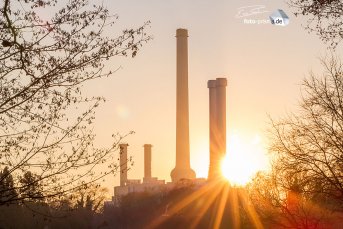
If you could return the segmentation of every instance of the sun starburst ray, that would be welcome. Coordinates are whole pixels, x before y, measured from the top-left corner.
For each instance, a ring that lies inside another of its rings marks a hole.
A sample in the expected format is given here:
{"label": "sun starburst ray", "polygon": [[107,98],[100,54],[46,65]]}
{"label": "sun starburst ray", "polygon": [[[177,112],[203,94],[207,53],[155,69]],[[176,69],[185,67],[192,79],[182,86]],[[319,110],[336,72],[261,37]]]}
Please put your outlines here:
{"label": "sun starburst ray", "polygon": [[[222,184],[221,182],[217,181],[213,181],[202,187],[190,195],[186,197],[173,206],[168,212],[168,215],[172,216],[174,215],[181,210],[188,206],[193,202],[198,199],[203,197],[206,194],[210,192],[215,188],[219,188],[220,190],[220,184]],[[156,228],[160,225],[165,221],[168,219],[166,218],[162,218],[160,217],[154,221],[145,228],[147,228],[151,229],[152,228]]]}
{"label": "sun starburst ray", "polygon": [[222,191],[222,195],[220,196],[219,205],[217,211],[216,217],[215,219],[213,228],[215,229],[219,229],[221,225],[222,220],[228,197],[229,190],[229,186],[230,185],[226,184],[223,189]]}
{"label": "sun starburst ray", "polygon": [[196,218],[192,223],[190,227],[192,229],[196,229],[199,223],[202,219],[206,213],[210,208],[210,207],[214,202],[215,200],[218,196],[222,190],[222,188],[215,188],[213,191],[213,193],[207,193],[206,201],[205,202],[202,206]]}

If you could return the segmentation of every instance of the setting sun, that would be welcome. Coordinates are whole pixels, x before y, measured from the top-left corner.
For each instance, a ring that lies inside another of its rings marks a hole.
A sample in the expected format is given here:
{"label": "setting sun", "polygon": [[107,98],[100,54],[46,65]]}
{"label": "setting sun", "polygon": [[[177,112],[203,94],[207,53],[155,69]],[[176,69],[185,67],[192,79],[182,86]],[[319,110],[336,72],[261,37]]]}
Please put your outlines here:
{"label": "setting sun", "polygon": [[255,137],[246,139],[242,138],[239,134],[234,134],[229,137],[228,142],[228,152],[222,162],[222,174],[232,185],[243,186],[250,181],[255,174],[259,171],[267,169],[267,158],[263,149],[260,137],[257,134]]}

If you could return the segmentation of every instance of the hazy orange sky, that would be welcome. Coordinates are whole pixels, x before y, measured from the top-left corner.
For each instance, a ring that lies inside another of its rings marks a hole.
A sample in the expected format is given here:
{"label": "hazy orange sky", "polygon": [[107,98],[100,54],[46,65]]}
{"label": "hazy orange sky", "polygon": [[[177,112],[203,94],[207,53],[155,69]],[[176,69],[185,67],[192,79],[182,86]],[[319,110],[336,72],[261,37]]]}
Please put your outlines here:
{"label": "hazy orange sky", "polygon": [[[260,137],[259,147],[266,145],[266,131],[269,115],[275,118],[293,109],[300,98],[300,87],[301,81],[311,69],[318,70],[318,57],[326,53],[327,49],[317,36],[307,33],[301,25],[306,21],[294,17],[290,8],[282,1],[206,1],[202,0],[192,1],[128,0],[116,1],[104,0],[110,11],[119,15],[119,19],[113,31],[142,25],[144,21],[151,20],[151,28],[147,31],[155,38],[144,46],[135,58],[117,58],[108,63],[108,68],[113,70],[121,66],[121,69],[110,78],[94,81],[85,87],[89,95],[103,95],[108,101],[99,108],[96,115],[95,130],[97,134],[97,145],[108,145],[113,132],[127,133],[132,130],[137,132],[125,140],[129,145],[129,155],[133,156],[136,165],[129,172],[130,179],[143,177],[143,144],[152,144],[152,175],[170,181],[170,172],[175,166],[176,58],[176,45],[175,32],[177,28],[186,28],[189,32],[189,83],[191,166],[196,172],[198,177],[206,177],[209,159],[208,150],[208,97],[207,80],[222,77],[228,77],[227,98],[227,124],[228,138],[237,135],[248,144]],[[270,24],[252,25],[242,23],[244,19],[267,19],[270,14],[278,8],[283,9],[290,18],[290,24],[285,27],[274,26]],[[236,19],[239,6],[264,5],[269,12]],[[119,184],[119,176],[106,178],[106,186],[111,187]]]}

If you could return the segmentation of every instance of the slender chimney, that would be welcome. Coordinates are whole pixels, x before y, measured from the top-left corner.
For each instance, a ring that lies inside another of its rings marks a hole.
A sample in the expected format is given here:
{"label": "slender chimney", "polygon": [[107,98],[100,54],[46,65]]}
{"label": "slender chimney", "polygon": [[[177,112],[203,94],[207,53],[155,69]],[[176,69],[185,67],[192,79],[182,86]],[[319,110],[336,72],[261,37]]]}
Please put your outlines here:
{"label": "slender chimney", "polygon": [[217,78],[216,81],[216,98],[217,102],[216,107],[217,119],[218,139],[218,152],[220,156],[220,161],[222,160],[226,153],[226,93],[227,79],[225,78]]}
{"label": "slender chimney", "polygon": [[128,144],[121,144],[119,145],[120,149],[120,186],[125,186],[125,185],[127,181],[127,150]]}
{"label": "slender chimney", "polygon": [[171,177],[173,182],[177,182],[179,180],[184,178],[189,179],[195,179],[195,173],[190,167],[190,156],[189,133],[189,122],[188,87],[188,31],[185,29],[177,29],[176,33],[177,45],[177,86],[176,117],[176,164],[175,168],[171,171]]}
{"label": "slender chimney", "polygon": [[152,145],[150,144],[145,144],[144,147],[144,178],[143,180],[149,181],[147,180],[151,179],[151,151]]}
{"label": "slender chimney", "polygon": [[210,129],[210,164],[209,168],[208,179],[211,180],[219,178],[222,176],[221,169],[221,163],[226,153],[226,94],[227,78],[218,78],[215,80],[208,80],[209,96],[209,113],[210,121],[209,119]]}
{"label": "slender chimney", "polygon": [[210,150],[210,162],[209,166],[208,179],[213,179],[217,176],[216,173],[216,168],[218,163],[217,161],[219,157],[218,155],[217,136],[217,122],[216,103],[217,105],[216,96],[216,80],[209,80],[208,82],[209,94],[209,128]]}

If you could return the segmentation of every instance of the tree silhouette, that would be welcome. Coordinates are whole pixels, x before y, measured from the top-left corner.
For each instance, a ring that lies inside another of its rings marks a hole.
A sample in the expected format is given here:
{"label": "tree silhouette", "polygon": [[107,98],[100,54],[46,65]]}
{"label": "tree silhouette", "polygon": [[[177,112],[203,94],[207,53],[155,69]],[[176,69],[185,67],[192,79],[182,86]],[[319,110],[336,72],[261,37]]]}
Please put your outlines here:
{"label": "tree silhouette", "polygon": [[288,0],[289,4],[295,9],[295,14],[296,16],[300,15],[304,16],[308,19],[306,27],[309,31],[314,32],[325,42],[329,42],[332,47],[336,47],[343,38],[343,2],[340,0]]}
{"label": "tree silhouette", "polygon": [[106,195],[108,191],[107,189],[102,187],[98,184],[90,184],[89,187],[84,188],[82,187],[73,194],[71,198],[75,200],[74,208],[84,208],[92,212],[102,212],[105,199],[106,199]]}
{"label": "tree silhouette", "polygon": [[44,196],[42,187],[41,182],[41,178],[37,175],[29,171],[28,171],[21,177],[20,181],[21,185],[22,185],[20,189],[20,194],[21,198],[25,199],[36,200],[40,201],[43,200]]}
{"label": "tree silhouette", "polygon": [[271,172],[267,174],[258,174],[249,190],[256,203],[256,207],[262,215],[273,223],[283,227],[320,228],[324,225],[342,221],[343,212],[343,92],[343,66],[338,57],[332,55],[321,59],[321,63],[324,69],[322,75],[311,73],[310,77],[303,81],[303,96],[297,113],[291,113],[285,118],[276,121],[272,119],[271,128],[270,150],[273,158]]}
{"label": "tree silhouette", "polygon": [[293,114],[286,118],[272,123],[272,143],[271,150],[276,153],[278,163],[275,163],[277,174],[283,177],[289,177],[288,181],[293,181],[282,185],[290,189],[296,180],[297,184],[301,188],[303,192],[314,194],[318,192],[329,196],[337,200],[343,209],[343,118],[343,73],[342,64],[338,58],[333,57],[320,60],[324,69],[323,76],[315,76],[312,72],[309,79],[305,79],[303,85],[304,94],[301,102],[299,114]]}
{"label": "tree silhouette", "polygon": [[12,175],[9,172],[9,170],[7,166],[0,172],[0,201],[3,202],[10,203],[13,198],[14,200],[17,196],[17,193],[15,189],[14,182]]}
{"label": "tree silhouette", "polygon": [[[18,195],[10,200],[21,200],[33,197],[29,195],[19,195],[22,189],[19,181],[25,172],[29,170],[34,171],[35,177],[43,188],[42,198],[51,198],[59,196],[100,179],[107,174],[116,173],[118,166],[112,160],[118,144],[123,137],[118,134],[113,134],[113,142],[106,147],[100,148],[94,148],[93,142],[95,135],[92,130],[95,109],[105,98],[95,97],[88,98],[83,95],[82,85],[87,81],[111,75],[117,69],[105,68],[106,61],[110,58],[116,56],[135,56],[144,42],[151,38],[144,32],[149,23],[133,29],[127,29],[118,33],[112,28],[118,16],[112,14],[102,5],[91,4],[85,0],[62,1],[52,0],[21,0],[17,1],[9,0],[4,0],[1,8],[0,21],[0,38],[2,45],[0,52],[0,165],[8,168],[8,173],[12,175],[14,188]],[[105,35],[111,28],[111,38]],[[102,169],[94,169],[102,164]],[[0,205],[10,201],[0,201]],[[1,191],[0,196],[4,195]]]}

